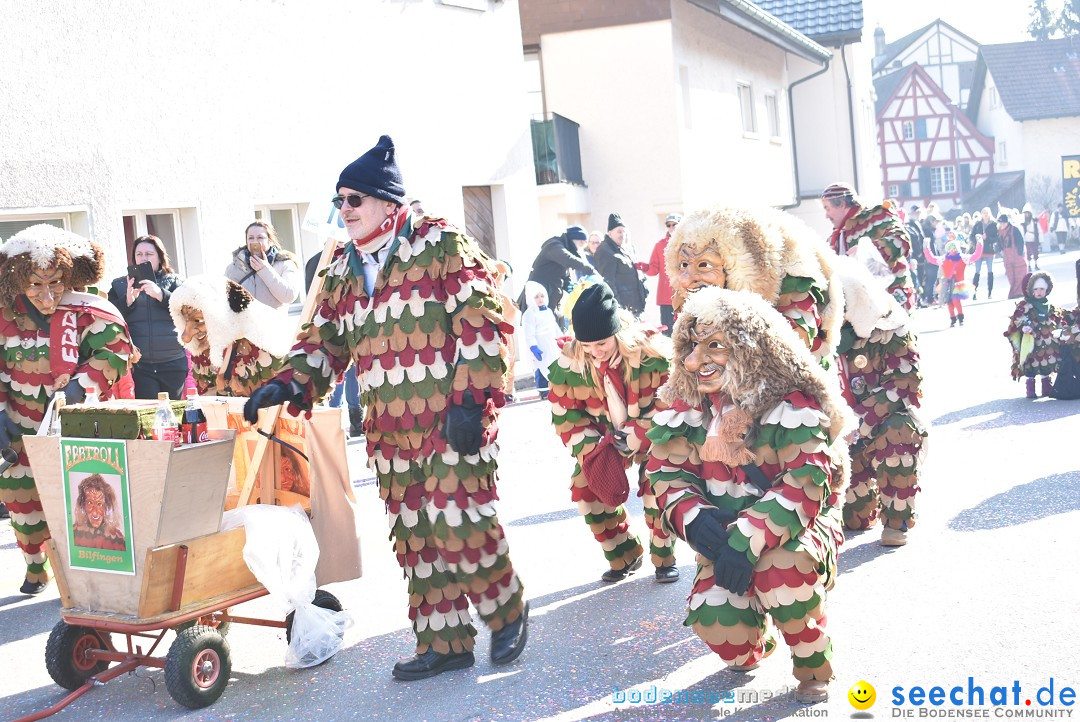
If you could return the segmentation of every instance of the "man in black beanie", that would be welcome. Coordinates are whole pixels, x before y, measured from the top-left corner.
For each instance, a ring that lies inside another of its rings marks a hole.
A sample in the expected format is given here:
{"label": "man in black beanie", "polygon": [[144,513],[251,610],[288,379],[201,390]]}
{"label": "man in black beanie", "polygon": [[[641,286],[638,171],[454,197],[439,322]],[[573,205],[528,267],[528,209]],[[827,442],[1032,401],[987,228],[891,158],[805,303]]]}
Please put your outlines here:
{"label": "man in black beanie", "polygon": [[[572,270],[584,275],[596,273],[591,264],[579,254],[575,241],[587,239],[586,231],[580,226],[569,226],[562,235],[549,238],[543,242],[541,249],[534,261],[528,280],[537,282],[544,287],[548,295],[548,305],[558,313],[559,305],[564,294],[570,287],[570,274]],[[518,304],[521,309],[526,309],[527,301],[523,290]]]}
{"label": "man in black beanie", "polygon": [[527,613],[521,583],[509,559],[505,537],[494,511],[495,496],[497,412],[506,402],[503,385],[507,364],[507,335],[514,330],[504,319],[493,273],[494,264],[470,237],[435,216],[415,217],[405,204],[405,193],[392,139],[384,134],[377,145],[341,171],[333,204],[339,208],[351,241],[336,250],[326,270],[311,322],[304,325],[282,372],[250,396],[244,416],[255,423],[259,409],[288,402],[294,414],[311,408],[353,361],[357,367],[370,465],[376,470],[380,495],[386,506],[397,559],[408,581],[410,614],[416,639],[416,657],[396,663],[392,675],[401,680],[415,680],[474,665],[474,630],[469,613],[469,601],[492,630],[491,663],[501,666],[519,657],[527,640]]}
{"label": "man in black beanie", "polygon": [[626,229],[619,214],[613,212],[609,217],[607,234],[594,254],[597,269],[611,288],[620,305],[637,317],[644,312],[647,292],[634,261],[623,247],[626,237]]}

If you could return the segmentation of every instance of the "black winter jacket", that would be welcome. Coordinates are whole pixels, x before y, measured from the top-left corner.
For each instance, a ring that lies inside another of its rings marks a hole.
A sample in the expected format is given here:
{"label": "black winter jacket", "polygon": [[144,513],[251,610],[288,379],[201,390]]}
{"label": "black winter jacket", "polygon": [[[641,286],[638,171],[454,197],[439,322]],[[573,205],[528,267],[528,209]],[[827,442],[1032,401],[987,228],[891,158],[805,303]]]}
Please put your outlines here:
{"label": "black winter jacket", "polygon": [[621,307],[626,309],[636,316],[644,311],[647,291],[630,256],[607,235],[594,253],[598,270],[613,292]]}
{"label": "black winter jacket", "polygon": [[126,304],[128,276],[122,276],[113,280],[107,298],[119,309],[127,323],[132,342],[140,351],[142,355],[140,362],[157,363],[172,361],[185,356],[185,350],[181,345],[169,309],[170,293],[183,283],[179,276],[160,271],[156,272],[156,283],[162,290],[162,300],[158,301],[141,292],[130,307]]}
{"label": "black winter jacket", "polygon": [[[594,273],[594,269],[577,251],[576,244],[563,234],[546,240],[534,261],[528,280],[538,282],[547,290],[549,307],[557,309],[564,293],[570,286],[570,271],[574,270],[584,274]],[[527,307],[523,293],[518,306],[523,309]]]}

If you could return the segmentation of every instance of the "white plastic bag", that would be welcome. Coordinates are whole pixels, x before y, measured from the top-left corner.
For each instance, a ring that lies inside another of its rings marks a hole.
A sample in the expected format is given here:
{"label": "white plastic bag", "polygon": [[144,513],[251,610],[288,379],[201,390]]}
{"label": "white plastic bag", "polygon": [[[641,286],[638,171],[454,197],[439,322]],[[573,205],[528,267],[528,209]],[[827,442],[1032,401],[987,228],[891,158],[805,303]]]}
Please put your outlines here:
{"label": "white plastic bag", "polygon": [[317,607],[312,603],[316,592],[315,570],[319,556],[319,548],[307,516],[299,505],[288,507],[255,504],[238,508],[226,513],[223,519],[222,531],[243,525],[247,533],[243,554],[246,563],[258,581],[266,587],[270,596],[286,605],[290,611],[295,610],[291,630],[291,639],[286,656],[285,666],[292,669],[314,666],[327,660],[341,648],[345,629],[352,625],[352,618],[345,612],[337,612]]}

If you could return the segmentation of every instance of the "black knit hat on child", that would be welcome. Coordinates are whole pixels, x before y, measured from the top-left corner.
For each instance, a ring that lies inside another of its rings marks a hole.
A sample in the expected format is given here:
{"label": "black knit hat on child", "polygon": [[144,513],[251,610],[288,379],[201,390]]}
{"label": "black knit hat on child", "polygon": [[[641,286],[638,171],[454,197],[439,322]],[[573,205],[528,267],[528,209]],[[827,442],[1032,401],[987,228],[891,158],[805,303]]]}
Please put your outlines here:
{"label": "black knit hat on child", "polygon": [[605,283],[597,283],[584,289],[573,306],[572,317],[574,335],[580,342],[591,342],[604,340],[617,334],[621,329],[621,323],[618,312],[619,306],[610,288]]}
{"label": "black knit hat on child", "polygon": [[618,227],[625,225],[622,220],[618,213],[611,213],[609,217],[607,230],[610,231]]}
{"label": "black knit hat on child", "polygon": [[396,150],[390,136],[382,135],[376,145],[350,164],[341,172],[336,188],[346,187],[380,199],[401,204],[405,204],[405,193],[401,174],[396,161]]}

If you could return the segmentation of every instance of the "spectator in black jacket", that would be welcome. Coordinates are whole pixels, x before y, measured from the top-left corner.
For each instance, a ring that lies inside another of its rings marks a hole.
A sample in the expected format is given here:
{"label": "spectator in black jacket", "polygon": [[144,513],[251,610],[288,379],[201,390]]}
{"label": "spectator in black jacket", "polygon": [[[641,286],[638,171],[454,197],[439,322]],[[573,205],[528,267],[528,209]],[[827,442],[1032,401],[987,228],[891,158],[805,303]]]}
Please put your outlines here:
{"label": "spectator in black jacket", "polygon": [[974,263],[975,271],[973,281],[974,290],[972,296],[972,300],[976,300],[981,278],[981,270],[985,265],[987,280],[987,299],[992,298],[994,284],[993,261],[998,250],[999,230],[989,207],[984,207],[981,211],[981,215],[973,225],[971,235],[973,246],[981,239],[983,246],[982,256]]}
{"label": "spectator in black jacket", "polygon": [[905,225],[911,241],[911,255],[909,259],[909,265],[914,268],[913,280],[916,286],[916,299],[922,299],[923,295],[922,290],[925,267],[925,260],[923,255],[924,241],[921,220],[922,207],[918,204],[911,204]]}
{"label": "spectator in black jacket", "polygon": [[[586,275],[595,273],[594,269],[578,252],[576,241],[588,238],[585,230],[580,226],[570,226],[563,234],[550,238],[543,242],[541,249],[534,261],[528,280],[541,284],[548,293],[549,306],[557,310],[563,296],[570,286],[571,270]],[[527,304],[523,291],[518,303],[519,308],[526,308]]]}
{"label": "spectator in black jacket", "polygon": [[613,292],[620,306],[628,311],[636,317],[640,316],[644,310],[647,291],[634,261],[623,248],[626,235],[626,229],[619,214],[613,212],[609,217],[607,234],[594,255],[597,269]]}
{"label": "spectator in black jacket", "polygon": [[156,399],[159,392],[167,392],[172,400],[181,400],[188,372],[188,357],[180,342],[169,309],[170,295],[183,281],[171,268],[169,256],[161,240],[152,234],[136,238],[132,248],[131,265],[149,262],[153,265],[155,279],[136,282],[131,276],[122,276],[112,280],[108,298],[120,311],[127,323],[132,342],[141,351],[141,358],[132,368],[136,399]]}

